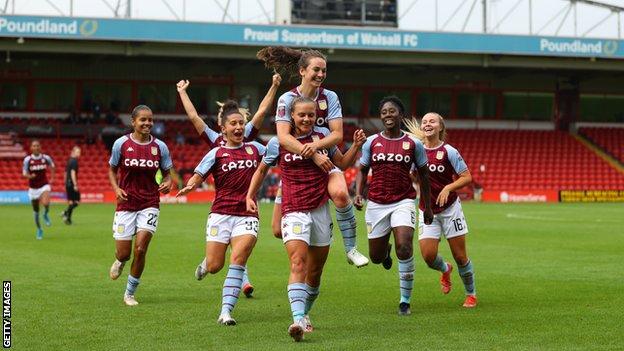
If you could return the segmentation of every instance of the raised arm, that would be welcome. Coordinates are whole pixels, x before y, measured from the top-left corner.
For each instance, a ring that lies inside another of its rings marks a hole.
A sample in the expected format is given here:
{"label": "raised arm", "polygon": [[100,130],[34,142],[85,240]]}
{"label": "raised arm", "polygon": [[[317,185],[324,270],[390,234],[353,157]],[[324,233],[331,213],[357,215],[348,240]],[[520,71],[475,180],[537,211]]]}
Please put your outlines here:
{"label": "raised arm", "polygon": [[198,114],[191,100],[186,91],[190,83],[188,80],[180,80],[176,85],[177,90],[181,99],[183,106],[188,117],[191,122],[195,128],[198,134],[201,135],[205,130],[207,126],[206,124]]}
{"label": "raised arm", "polygon": [[272,82],[271,86],[263,99],[260,104],[257,111],[250,122],[256,129],[261,129],[264,119],[267,113],[272,106],[279,86],[281,83],[281,76],[277,73],[272,76]]}

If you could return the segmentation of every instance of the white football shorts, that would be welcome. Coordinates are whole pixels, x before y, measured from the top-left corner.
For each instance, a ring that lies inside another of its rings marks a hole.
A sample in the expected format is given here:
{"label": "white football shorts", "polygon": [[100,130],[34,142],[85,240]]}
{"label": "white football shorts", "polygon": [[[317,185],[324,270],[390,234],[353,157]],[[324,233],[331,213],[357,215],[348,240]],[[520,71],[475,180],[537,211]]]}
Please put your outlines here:
{"label": "white football shorts", "polygon": [[283,242],[285,243],[291,240],[300,240],[305,242],[310,246],[322,247],[331,245],[333,224],[331,216],[329,212],[329,207],[327,203],[309,212],[294,212],[283,215],[281,225]]}
{"label": "white football shorts", "polygon": [[258,218],[251,216],[240,216],[211,213],[207,219],[206,230],[206,242],[218,242],[226,244],[229,244],[231,238],[243,235],[252,235],[257,237],[259,229],[259,222]]}
{"label": "white football shorts", "polygon": [[405,199],[391,204],[379,204],[369,200],[367,204],[365,215],[365,220],[367,227],[368,235],[368,239],[376,239],[388,235],[392,228],[403,226],[414,228],[416,224],[416,204],[414,199]]}
{"label": "white football shorts", "polygon": [[465,218],[459,198],[453,203],[453,204],[443,211],[437,214],[434,214],[433,222],[429,225],[425,225],[424,222],[423,212],[419,209],[419,240],[426,239],[436,239],[440,240],[442,235],[448,239],[467,234],[468,232],[467,224]]}
{"label": "white football shorts", "polygon": [[28,196],[31,201],[34,200],[38,200],[44,192],[48,192],[52,190],[49,184],[46,184],[39,188],[29,188],[28,191]]}
{"label": "white football shorts", "polygon": [[138,211],[116,211],[114,217],[113,228],[113,236],[115,240],[131,240],[137,231],[144,230],[154,234],[156,231],[158,223],[159,209],[151,207]]}

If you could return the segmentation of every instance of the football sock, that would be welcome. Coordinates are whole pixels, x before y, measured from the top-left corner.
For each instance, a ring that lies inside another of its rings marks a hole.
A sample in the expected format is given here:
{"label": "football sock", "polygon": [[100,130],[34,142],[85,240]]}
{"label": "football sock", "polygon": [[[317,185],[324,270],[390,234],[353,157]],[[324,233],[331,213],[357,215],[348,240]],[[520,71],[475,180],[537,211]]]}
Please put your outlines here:
{"label": "football sock", "polygon": [[338,224],[339,228],[341,232],[344,244],[345,251],[348,252],[356,246],[356,221],[353,209],[353,206],[350,202],[346,207],[342,208],[336,207],[336,217]]}
{"label": "football sock", "polygon": [[49,210],[49,205],[45,205],[47,206],[44,206],[44,216],[48,216]]}
{"label": "football sock", "polygon": [[307,298],[306,283],[293,283],[288,285],[288,296],[291,308],[294,323],[300,320],[305,316],[305,305]]}
{"label": "football sock", "polygon": [[242,279],[242,286],[244,286],[251,283],[248,276],[248,270],[246,266],[245,265]]}
{"label": "football sock", "polygon": [[458,272],[461,278],[464,285],[466,295],[475,295],[476,291],[474,283],[474,276],[472,264],[470,260],[468,260],[467,264],[463,266],[458,266]]}
{"label": "football sock", "polygon": [[40,229],[41,229],[39,216],[39,212],[37,211],[33,211],[34,216],[34,220],[37,228]]}
{"label": "football sock", "polygon": [[136,278],[129,274],[125,294],[128,295],[134,295],[137,288],[140,282],[140,278]]}
{"label": "football sock", "polygon": [[437,270],[443,273],[445,273],[448,269],[448,267],[444,260],[442,256],[438,254],[435,259],[433,263],[430,266],[430,268]]}
{"label": "football sock", "polygon": [[400,303],[410,303],[411,296],[414,282],[413,283],[414,273],[415,269],[413,256],[405,260],[398,260],[398,265],[400,284]]}
{"label": "football sock", "polygon": [[305,303],[305,307],[304,314],[307,315],[311,309],[313,305],[319,294],[319,287],[314,287],[310,286],[306,283],[305,286],[307,294],[307,298]]}
{"label": "football sock", "polygon": [[66,211],[66,217],[67,215],[68,219],[71,219],[72,214],[74,209],[79,206],[77,205],[79,204],[71,204]]}
{"label": "football sock", "polygon": [[222,306],[221,313],[230,313],[234,308],[238,300],[242,284],[245,267],[240,265],[230,264],[223,286],[222,295]]}

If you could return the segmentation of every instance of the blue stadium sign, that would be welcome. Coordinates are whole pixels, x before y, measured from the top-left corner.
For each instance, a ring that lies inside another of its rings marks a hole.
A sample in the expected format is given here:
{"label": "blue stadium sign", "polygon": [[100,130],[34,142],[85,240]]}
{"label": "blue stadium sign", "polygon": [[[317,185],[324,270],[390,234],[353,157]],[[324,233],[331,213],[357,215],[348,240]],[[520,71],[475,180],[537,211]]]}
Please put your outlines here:
{"label": "blue stadium sign", "polygon": [[420,52],[465,53],[581,57],[624,58],[624,40],[592,39],[507,35],[402,31],[396,30],[375,30],[363,28],[344,28],[313,26],[281,26],[141,20],[22,16],[0,16],[0,37],[14,37],[155,42],[181,42],[206,44],[246,45],[253,46],[280,45],[302,47]]}

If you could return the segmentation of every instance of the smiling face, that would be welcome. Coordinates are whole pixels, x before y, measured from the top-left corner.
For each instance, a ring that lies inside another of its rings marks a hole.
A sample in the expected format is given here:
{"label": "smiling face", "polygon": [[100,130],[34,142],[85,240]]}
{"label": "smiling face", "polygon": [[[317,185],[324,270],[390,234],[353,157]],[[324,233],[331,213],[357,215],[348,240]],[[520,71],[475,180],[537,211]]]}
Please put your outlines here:
{"label": "smiling face", "polygon": [[294,105],[292,110],[291,116],[294,122],[295,127],[295,131],[297,135],[304,135],[310,133],[312,129],[315,124],[316,118],[316,106],[314,102],[299,102]]}
{"label": "smiling face", "polygon": [[428,113],[423,116],[420,128],[423,132],[426,138],[439,138],[441,133],[444,128],[440,115],[433,113]]}
{"label": "smiling face", "polygon": [[234,145],[242,144],[244,137],[244,132],[245,122],[244,118],[241,114],[237,112],[233,112],[225,116],[223,123],[221,126],[221,130],[227,141]]}
{"label": "smiling face", "polygon": [[402,115],[399,108],[394,102],[388,101],[383,104],[380,111],[380,116],[385,128],[389,131],[400,128],[400,122],[403,116]]}
{"label": "smiling face", "polygon": [[302,78],[302,84],[310,84],[316,88],[320,87],[323,81],[325,80],[327,71],[326,65],[326,61],[322,58],[318,57],[313,57],[309,59],[307,67],[300,67],[299,72]]}
{"label": "smiling face", "polygon": [[41,145],[39,141],[35,140],[31,143],[30,147],[31,153],[36,156],[37,154],[38,156],[41,152]]}
{"label": "smiling face", "polygon": [[153,115],[151,110],[144,109],[138,111],[136,115],[132,118],[132,122],[133,130],[137,133],[144,136],[149,135],[152,127],[153,127]]}

